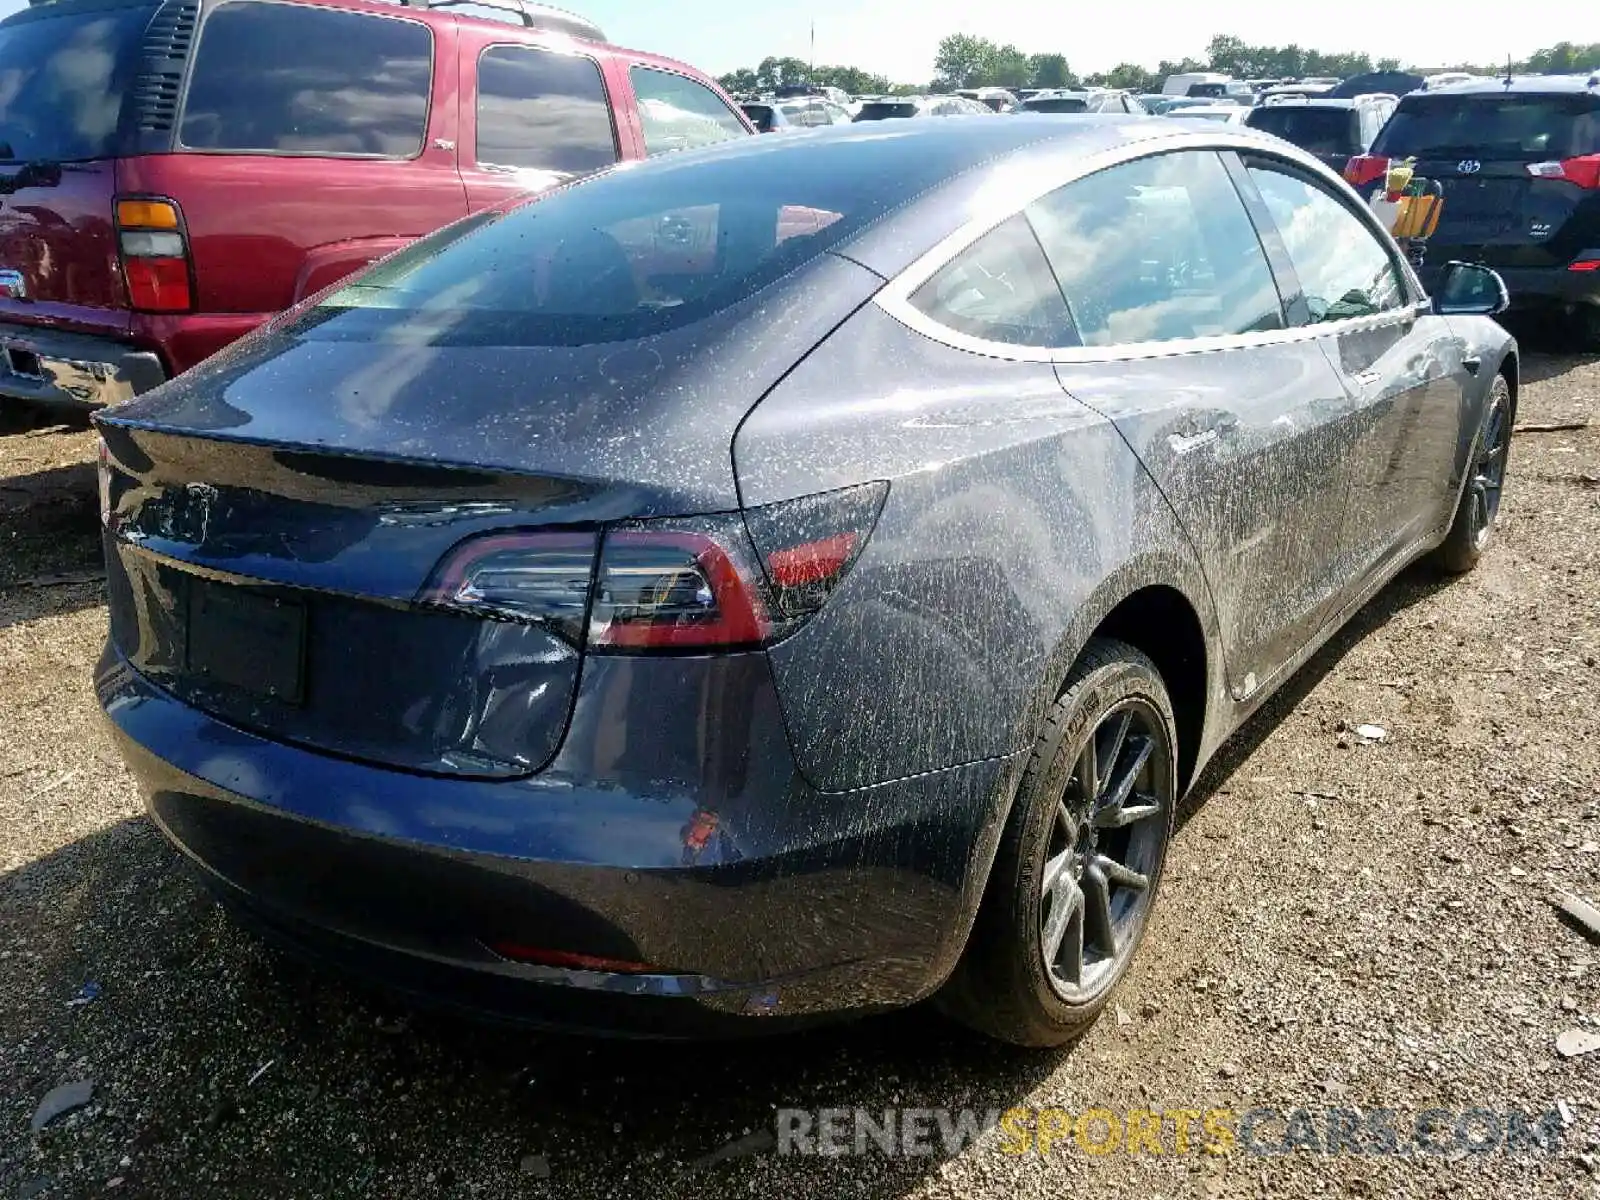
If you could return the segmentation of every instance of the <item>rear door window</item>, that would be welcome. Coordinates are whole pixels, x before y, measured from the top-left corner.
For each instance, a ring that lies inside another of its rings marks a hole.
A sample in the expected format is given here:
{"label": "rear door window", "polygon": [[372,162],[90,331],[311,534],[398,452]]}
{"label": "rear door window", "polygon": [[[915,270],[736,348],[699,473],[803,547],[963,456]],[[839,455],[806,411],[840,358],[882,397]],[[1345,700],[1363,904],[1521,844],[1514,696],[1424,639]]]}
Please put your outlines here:
{"label": "rear door window", "polygon": [[1374,146],[1374,153],[1392,157],[1501,159],[1537,161],[1600,153],[1600,98],[1589,95],[1488,95],[1441,95],[1409,97],[1399,105]]}
{"label": "rear door window", "polygon": [[1065,302],[1027,218],[1019,213],[982,237],[950,261],[909,297],[911,305],[946,327],[971,337],[1014,345],[1048,347],[1075,345],[1077,340]]}
{"label": "rear door window", "polygon": [[1287,104],[1255,109],[1246,122],[1252,127],[1279,137],[1313,154],[1337,155],[1358,153],[1362,150],[1356,130],[1354,111],[1349,108],[1315,107]]}
{"label": "rear door window", "polygon": [[1251,162],[1248,169],[1282,239],[1303,290],[1312,324],[1374,315],[1402,307],[1407,300],[1400,275],[1388,250],[1364,221],[1320,185],[1289,168]]}
{"label": "rear door window", "polygon": [[716,93],[694,80],[666,71],[635,66],[630,73],[637,99],[647,152],[651,155],[706,146],[748,135],[748,131]]}
{"label": "rear door window", "polygon": [[180,128],[180,144],[197,150],[407,158],[420,154],[428,116],[433,50],[432,32],[420,22],[329,8],[255,0],[230,0],[212,10],[203,27]]}
{"label": "rear door window", "polygon": [[1284,328],[1281,299],[1255,229],[1220,157],[1213,151],[1185,151],[1144,158],[1100,171],[1068,184],[1031,205],[1027,211],[1065,296],[1084,345],[1098,346],[1233,335]]}
{"label": "rear door window", "polygon": [[0,161],[83,160],[113,156],[125,95],[136,70],[141,38],[155,8],[141,6],[57,15],[42,7],[0,27]]}
{"label": "rear door window", "polygon": [[479,58],[476,148],[476,161],[483,166],[515,169],[521,174],[538,174],[537,186],[543,188],[614,163],[618,157],[609,104],[599,67],[587,57],[524,46],[501,45],[487,48]]}

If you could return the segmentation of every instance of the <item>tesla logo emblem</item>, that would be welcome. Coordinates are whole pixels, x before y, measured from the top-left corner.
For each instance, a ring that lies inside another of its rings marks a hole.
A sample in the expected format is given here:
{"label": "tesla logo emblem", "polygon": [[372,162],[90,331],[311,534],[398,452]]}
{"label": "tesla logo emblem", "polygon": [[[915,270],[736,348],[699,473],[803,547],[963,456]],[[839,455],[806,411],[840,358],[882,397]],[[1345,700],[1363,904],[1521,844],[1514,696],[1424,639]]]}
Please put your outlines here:
{"label": "tesla logo emblem", "polygon": [[20,271],[12,269],[0,269],[0,293],[9,298],[21,300],[27,298],[25,281]]}
{"label": "tesla logo emblem", "polygon": [[1481,162],[1477,160],[1466,159],[1459,162],[1457,166],[1458,173],[1463,174],[1477,174],[1481,169]]}

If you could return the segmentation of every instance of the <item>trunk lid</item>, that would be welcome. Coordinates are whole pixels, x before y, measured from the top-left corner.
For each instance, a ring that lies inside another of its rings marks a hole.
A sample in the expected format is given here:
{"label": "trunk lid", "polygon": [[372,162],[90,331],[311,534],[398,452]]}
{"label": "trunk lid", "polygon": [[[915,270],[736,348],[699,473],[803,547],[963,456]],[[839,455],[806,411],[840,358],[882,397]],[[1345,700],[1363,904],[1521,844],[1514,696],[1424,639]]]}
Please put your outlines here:
{"label": "trunk lid", "polygon": [[125,301],[113,224],[116,163],[129,131],[125,100],[137,86],[146,34],[157,4],[83,1],[34,7],[0,23],[0,170],[0,270],[7,285],[0,288],[0,317],[91,327],[126,326]]}
{"label": "trunk lid", "polygon": [[881,284],[879,277],[848,260],[827,255],[799,275],[697,322],[630,342],[570,345],[479,345],[478,320],[420,331],[388,310],[313,308],[232,347],[164,386],[99,417],[111,460],[109,556],[112,640],[137,669],[192,705],[262,735],[409,770],[502,777],[535,772],[555,754],[565,730],[582,660],[576,641],[536,625],[438,612],[416,602],[443,557],[466,537],[494,530],[590,532],[622,519],[738,509],[730,448],[739,421],[777,379]]}

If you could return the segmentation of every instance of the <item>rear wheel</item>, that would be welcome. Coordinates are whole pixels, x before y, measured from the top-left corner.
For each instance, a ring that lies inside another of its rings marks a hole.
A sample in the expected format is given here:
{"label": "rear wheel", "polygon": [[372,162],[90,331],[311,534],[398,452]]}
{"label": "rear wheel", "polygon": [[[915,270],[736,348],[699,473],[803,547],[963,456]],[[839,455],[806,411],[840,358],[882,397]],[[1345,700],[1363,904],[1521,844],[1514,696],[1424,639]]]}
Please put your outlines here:
{"label": "rear wheel", "polygon": [[1487,545],[1498,515],[1508,459],[1511,434],[1510,385],[1504,375],[1497,375],[1492,384],[1474,459],[1462,492],[1450,531],[1433,556],[1434,565],[1449,573],[1463,573],[1475,567]]}
{"label": "rear wheel", "polygon": [[1027,1046],[1057,1045],[1077,1036],[1094,1021],[1130,964],[1141,939],[1164,864],[1177,797],[1175,725],[1167,692],[1154,664],[1138,650],[1117,640],[1092,639],[1048,716],[1022,780],[995,860],[983,905],[961,964],[939,997],[940,1006],[958,1020],[999,1039]]}

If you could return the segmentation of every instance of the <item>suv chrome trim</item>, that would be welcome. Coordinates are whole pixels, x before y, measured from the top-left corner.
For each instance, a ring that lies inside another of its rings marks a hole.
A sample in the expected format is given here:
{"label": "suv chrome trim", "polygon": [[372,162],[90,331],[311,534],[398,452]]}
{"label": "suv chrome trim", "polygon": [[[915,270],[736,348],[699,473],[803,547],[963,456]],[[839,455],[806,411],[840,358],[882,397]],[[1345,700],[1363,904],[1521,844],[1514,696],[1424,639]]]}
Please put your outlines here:
{"label": "suv chrome trim", "polygon": [[[950,347],[993,358],[1022,362],[1087,363],[1158,358],[1304,341],[1331,335],[1363,331],[1414,318],[1427,309],[1419,281],[1379,222],[1349,185],[1316,158],[1276,139],[1243,131],[1201,132],[1185,131],[1138,139],[1105,151],[1074,158],[1059,169],[1033,171],[1014,178],[1008,173],[990,190],[997,198],[979,207],[979,213],[914,261],[879,291],[872,302],[907,328]],[[910,295],[967,247],[1044,196],[1074,181],[1119,164],[1178,150],[1232,151],[1273,159],[1337,184],[1353,202],[1348,206],[1384,244],[1409,296],[1403,305],[1377,314],[1264,332],[1095,346],[1036,347],[1015,345],[966,335],[928,316],[910,302]]]}

